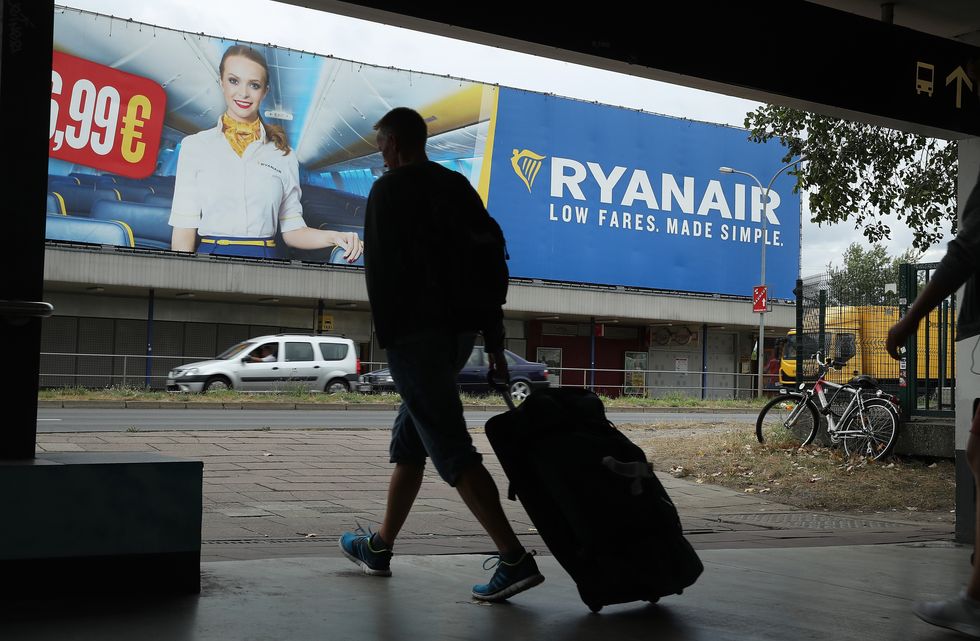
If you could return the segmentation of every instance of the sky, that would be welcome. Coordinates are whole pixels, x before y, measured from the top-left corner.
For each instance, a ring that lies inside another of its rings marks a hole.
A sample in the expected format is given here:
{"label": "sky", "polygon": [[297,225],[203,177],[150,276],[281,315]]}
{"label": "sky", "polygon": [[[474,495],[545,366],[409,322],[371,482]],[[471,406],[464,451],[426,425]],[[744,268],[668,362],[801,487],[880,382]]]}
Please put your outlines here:
{"label": "sky", "polygon": [[[607,71],[345,17],[266,0],[163,0],[151,3],[135,3],[130,0],[60,0],[68,6],[177,29],[291,48],[388,67],[445,75],[569,97],[706,122],[742,127],[746,113],[760,106],[757,102]],[[849,224],[821,227],[810,223],[805,194],[803,200],[802,276],[824,273],[829,262],[839,267],[841,253],[852,241],[867,245],[866,239]],[[884,243],[890,254],[896,256],[912,245],[912,235],[901,222],[891,220],[892,238]],[[923,261],[938,260],[945,251],[945,240],[925,254]],[[764,184],[769,177],[758,176]]]}

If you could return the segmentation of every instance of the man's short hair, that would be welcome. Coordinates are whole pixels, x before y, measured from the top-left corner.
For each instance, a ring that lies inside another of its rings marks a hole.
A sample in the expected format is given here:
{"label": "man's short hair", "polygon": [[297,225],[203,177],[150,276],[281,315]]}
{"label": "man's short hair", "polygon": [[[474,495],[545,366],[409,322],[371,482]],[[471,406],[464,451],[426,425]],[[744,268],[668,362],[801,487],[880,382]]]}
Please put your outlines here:
{"label": "man's short hair", "polygon": [[391,110],[374,125],[374,129],[386,135],[394,135],[402,147],[409,149],[424,148],[428,134],[426,122],[418,112],[406,107],[398,107]]}

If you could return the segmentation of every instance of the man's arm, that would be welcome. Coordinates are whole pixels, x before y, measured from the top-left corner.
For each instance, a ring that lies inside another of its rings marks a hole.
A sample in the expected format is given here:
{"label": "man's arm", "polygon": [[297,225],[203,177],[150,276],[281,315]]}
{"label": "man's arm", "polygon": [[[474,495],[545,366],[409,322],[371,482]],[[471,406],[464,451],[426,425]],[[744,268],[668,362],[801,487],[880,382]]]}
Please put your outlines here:
{"label": "man's arm", "polygon": [[905,316],[890,329],[886,341],[886,349],[893,358],[900,359],[899,350],[917,329],[920,321],[934,308],[954,292],[974,274],[980,273],[980,182],[974,187],[967,201],[959,233],[949,244],[946,254],[921,293],[915,299]]}

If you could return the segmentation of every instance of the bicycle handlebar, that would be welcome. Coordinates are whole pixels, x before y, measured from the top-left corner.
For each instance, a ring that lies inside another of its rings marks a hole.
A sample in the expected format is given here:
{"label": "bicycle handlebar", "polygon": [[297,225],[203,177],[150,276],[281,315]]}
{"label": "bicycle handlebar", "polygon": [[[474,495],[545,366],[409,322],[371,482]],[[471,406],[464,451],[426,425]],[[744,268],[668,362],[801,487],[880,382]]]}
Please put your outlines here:
{"label": "bicycle handlebar", "polygon": [[821,374],[826,373],[828,370],[833,369],[838,371],[842,370],[845,364],[847,363],[833,359],[829,358],[831,357],[824,358],[822,352],[817,351],[812,358],[817,361]]}

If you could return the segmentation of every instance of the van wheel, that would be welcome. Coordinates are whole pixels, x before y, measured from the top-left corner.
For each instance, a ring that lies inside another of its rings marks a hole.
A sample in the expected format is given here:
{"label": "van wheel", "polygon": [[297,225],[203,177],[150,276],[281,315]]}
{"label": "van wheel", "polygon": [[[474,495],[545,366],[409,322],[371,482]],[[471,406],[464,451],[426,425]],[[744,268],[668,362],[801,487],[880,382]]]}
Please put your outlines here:
{"label": "van wheel", "polygon": [[206,393],[210,391],[220,391],[234,389],[229,379],[223,376],[213,376],[206,381],[202,390],[202,393]]}
{"label": "van wheel", "polygon": [[333,379],[328,382],[325,388],[325,393],[341,393],[351,391],[346,381],[342,379]]}

